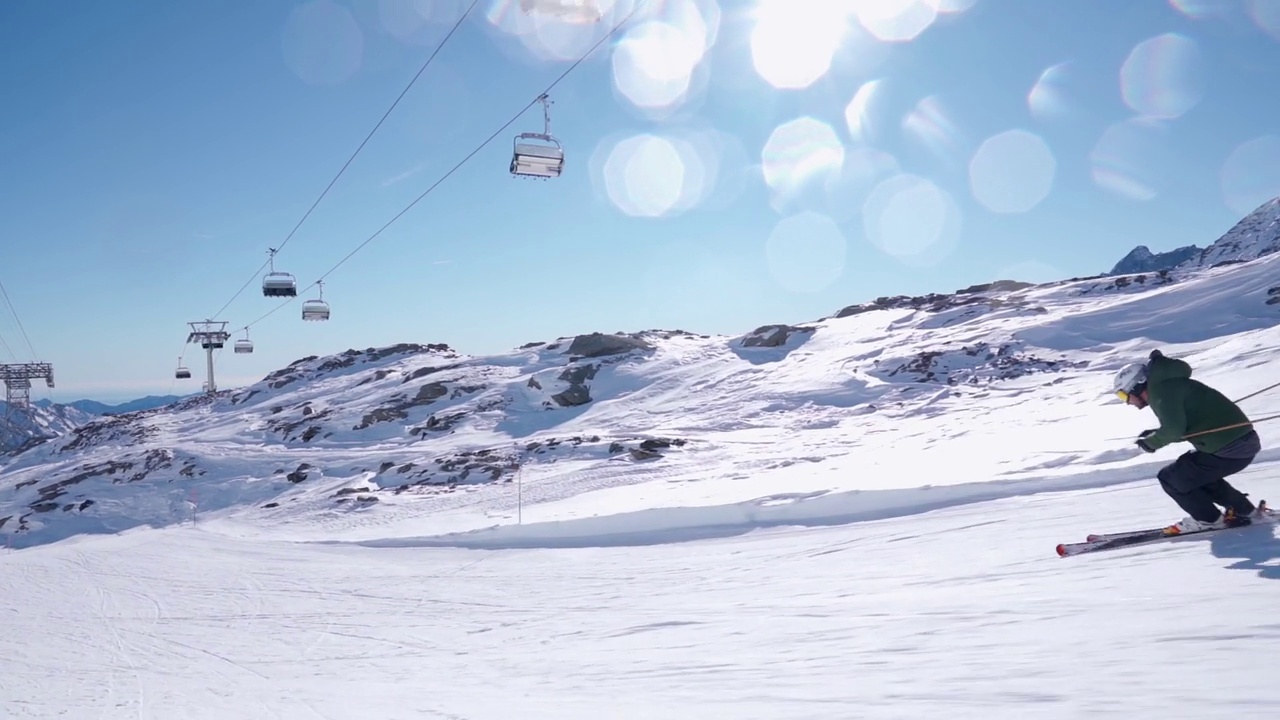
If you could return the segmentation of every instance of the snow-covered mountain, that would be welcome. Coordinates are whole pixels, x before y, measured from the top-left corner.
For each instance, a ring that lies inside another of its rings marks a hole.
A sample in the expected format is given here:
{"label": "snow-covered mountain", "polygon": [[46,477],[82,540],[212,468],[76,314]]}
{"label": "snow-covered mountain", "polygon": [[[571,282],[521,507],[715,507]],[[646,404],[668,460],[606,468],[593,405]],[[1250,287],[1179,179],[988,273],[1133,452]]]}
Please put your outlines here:
{"label": "snow-covered mountain", "polygon": [[1194,244],[1155,254],[1145,245],[1136,246],[1106,274],[1118,275],[1212,266],[1226,263],[1247,261],[1280,251],[1280,196],[1263,204],[1241,220],[1216,241],[1204,249]]}
{"label": "snow-covered mountain", "polygon": [[[1154,526],[1182,516],[1153,478],[1182,448],[1145,456],[1131,442],[1154,421],[1109,394],[1114,370],[1157,349],[1190,360],[1198,377],[1241,399],[1267,449],[1235,482],[1256,499],[1280,498],[1280,390],[1275,389],[1280,342],[1280,252],[1242,263],[1038,284],[998,282],[939,295],[882,297],[797,326],[766,325],[730,338],[675,330],[557,338],[488,357],[465,356],[443,345],[399,345],[304,358],[246,388],[90,422],[23,452],[0,469],[0,618],[0,705],[21,717],[632,718],[946,718],[1213,717],[1255,713],[1270,700],[1270,655],[1280,544],[1265,526],[1062,560],[1052,547],[1088,534]],[[1169,660],[1190,664],[1208,692],[1190,691]]]}
{"label": "snow-covered mountain", "polygon": [[[163,396],[147,396],[122,403],[112,404],[86,399],[78,400],[63,404],[93,415],[118,414],[161,407],[180,401],[184,396],[167,395]],[[43,399],[34,402],[37,406],[48,407],[55,404]]]}
{"label": "snow-covered mountain", "polygon": [[1265,203],[1241,220],[1219,239],[1203,250],[1196,256],[1181,263],[1179,268],[1209,267],[1223,263],[1247,261],[1280,251],[1280,196]]}
{"label": "snow-covered mountain", "polygon": [[1154,253],[1145,245],[1139,245],[1123,258],[1109,271],[1108,275],[1122,275],[1155,272],[1172,269],[1200,254],[1202,249],[1194,245],[1185,246],[1169,251]]}
{"label": "snow-covered mountain", "polygon": [[[656,329],[627,335],[597,334],[532,343],[498,356],[466,357],[443,345],[405,344],[302,359],[251,386],[158,409],[96,419],[18,456],[0,474],[0,529],[14,546],[44,543],[72,535],[178,522],[194,513],[242,517],[255,523],[329,528],[410,521],[481,503],[504,509],[514,501],[510,486],[522,473],[546,479],[523,491],[519,502],[546,503],[596,489],[653,481],[686,482],[709,468],[746,480],[787,461],[769,447],[757,448],[747,437],[803,433],[815,464],[833,452],[863,456],[874,466],[890,468],[891,477],[860,478],[849,486],[946,484],[986,479],[1003,469],[986,461],[938,472],[939,439],[920,440],[921,427],[932,427],[958,449],[981,438],[1002,461],[1050,467],[1062,453],[1061,432],[1093,433],[1095,420],[1055,416],[1052,426],[1003,428],[994,418],[1013,424],[1023,400],[1070,393],[1086,406],[1105,401],[1110,371],[1156,344],[1177,350],[1245,346],[1280,322],[1280,275],[1273,257],[1238,268],[1150,273],[1031,285],[1009,281],[920,297],[884,297],[796,327],[768,325],[734,338]],[[1120,413],[1107,421],[1119,429],[1133,418]],[[1080,447],[1069,454],[1076,462],[1096,455]],[[1010,435],[1024,435],[1014,451]]]}
{"label": "snow-covered mountain", "polygon": [[68,432],[78,426],[90,421],[93,416],[75,407],[57,404],[41,406],[35,404],[24,408],[8,408],[5,402],[0,402],[0,466],[4,461],[4,455],[18,452]]}

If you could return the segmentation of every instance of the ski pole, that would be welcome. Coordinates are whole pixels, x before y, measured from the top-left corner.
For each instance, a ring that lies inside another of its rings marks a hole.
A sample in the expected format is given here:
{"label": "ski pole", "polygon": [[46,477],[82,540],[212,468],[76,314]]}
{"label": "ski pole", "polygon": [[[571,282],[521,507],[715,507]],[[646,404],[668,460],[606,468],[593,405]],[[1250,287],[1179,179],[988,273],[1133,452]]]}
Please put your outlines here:
{"label": "ski pole", "polygon": [[1280,418],[1280,414],[1276,414],[1258,419],[1219,427],[1193,433],[1182,436],[1182,440],[1225,430],[1249,426],[1258,423],[1275,419]]}
{"label": "ski pole", "polygon": [[1253,422],[1242,422],[1201,431],[1184,435],[1179,440],[1186,440],[1191,438],[1226,430],[1249,426],[1253,425]]}

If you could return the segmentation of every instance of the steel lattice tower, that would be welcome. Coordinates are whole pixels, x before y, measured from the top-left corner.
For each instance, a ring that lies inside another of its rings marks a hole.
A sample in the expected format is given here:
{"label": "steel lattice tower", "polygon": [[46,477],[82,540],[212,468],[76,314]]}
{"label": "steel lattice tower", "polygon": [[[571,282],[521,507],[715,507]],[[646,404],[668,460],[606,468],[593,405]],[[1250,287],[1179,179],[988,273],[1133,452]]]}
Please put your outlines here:
{"label": "steel lattice tower", "polygon": [[19,363],[17,364],[0,364],[0,378],[6,386],[6,405],[11,408],[29,408],[31,381],[35,379],[43,379],[49,388],[55,387],[52,363]]}
{"label": "steel lattice tower", "polygon": [[225,330],[228,323],[224,321],[217,321],[208,320],[201,322],[188,322],[192,329],[187,339],[187,343],[198,343],[206,350],[207,369],[206,393],[213,396],[217,390],[215,381],[213,351],[222,348],[231,335]]}

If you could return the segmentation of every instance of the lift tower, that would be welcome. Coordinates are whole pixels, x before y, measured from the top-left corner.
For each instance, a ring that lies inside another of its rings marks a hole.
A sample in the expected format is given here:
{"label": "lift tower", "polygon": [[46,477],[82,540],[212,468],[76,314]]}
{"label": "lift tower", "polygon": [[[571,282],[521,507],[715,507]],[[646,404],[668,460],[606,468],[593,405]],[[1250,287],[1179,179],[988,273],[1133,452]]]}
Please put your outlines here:
{"label": "lift tower", "polygon": [[29,392],[32,379],[44,379],[48,388],[54,388],[54,379],[52,363],[19,363],[17,364],[0,364],[0,378],[6,386],[6,405],[11,408],[29,408],[30,398]]}
{"label": "lift tower", "polygon": [[188,322],[192,329],[188,337],[187,343],[198,343],[206,350],[207,364],[207,373],[206,392],[210,395],[216,394],[217,389],[215,384],[213,351],[222,348],[231,335],[225,330],[228,323],[224,321],[217,321],[207,320],[202,322]]}

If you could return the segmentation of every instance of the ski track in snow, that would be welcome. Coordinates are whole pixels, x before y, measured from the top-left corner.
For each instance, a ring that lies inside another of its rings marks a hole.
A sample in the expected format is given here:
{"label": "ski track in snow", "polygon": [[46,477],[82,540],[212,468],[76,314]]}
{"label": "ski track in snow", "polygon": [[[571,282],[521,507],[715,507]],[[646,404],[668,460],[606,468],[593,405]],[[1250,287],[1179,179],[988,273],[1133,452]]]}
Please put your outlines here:
{"label": "ski track in snow", "polygon": [[[646,546],[542,550],[379,549],[232,537],[207,529],[186,527],[75,541],[3,555],[9,623],[27,642],[4,635],[2,700],[15,717],[38,717],[51,692],[67,712],[79,717],[458,718],[702,718],[916,717],[1009,718],[1216,716],[1251,712],[1270,699],[1269,642],[1280,635],[1271,609],[1280,574],[1280,542],[1265,527],[1069,559],[1053,556],[1052,544],[1094,529],[1160,518],[1149,483],[1089,493],[1044,494],[943,509],[903,519],[814,528],[779,527],[721,539]],[[1280,487],[1273,462],[1246,474],[1244,487],[1274,494]],[[1170,670],[1169,657],[1193,652],[1195,673],[1214,693]]]}
{"label": "ski track in snow", "polygon": [[[1165,524],[1182,515],[1152,478],[1182,447],[1144,456],[1131,441],[1153,418],[1117,404],[1108,391],[1112,372],[1156,347],[1191,360],[1197,376],[1236,398],[1275,383],[1280,307],[1271,304],[1280,254],[1151,287],[1104,278],[1033,287],[937,312],[898,307],[818,321],[780,347],[746,348],[733,339],[671,333],[640,354],[569,360],[562,342],[483,359],[417,351],[307,359],[227,401],[147,414],[64,454],[65,438],[48,442],[0,466],[0,529],[11,548],[0,550],[0,704],[5,717],[182,718],[920,718],[1228,717],[1254,711],[1268,700],[1280,542],[1268,526],[1063,559],[1052,548],[1088,534]],[[395,492],[411,473],[478,449],[522,459],[521,470],[497,480]],[[1280,423],[1258,426],[1266,451],[1236,482],[1254,497],[1280,500]],[[594,363],[590,404],[561,408],[549,399],[569,386],[562,373]],[[682,439],[650,460],[607,449],[649,438]],[[1244,403],[1254,418],[1280,413],[1280,391]],[[1001,379],[989,347],[1036,371]],[[335,493],[359,488],[380,502],[337,504]],[[445,430],[421,431],[429,418],[461,413]],[[44,510],[31,509],[61,480],[69,482]],[[427,403],[411,404],[431,382],[445,388]],[[302,462],[312,466],[299,483],[286,479]],[[953,385],[926,375],[951,372]]]}

